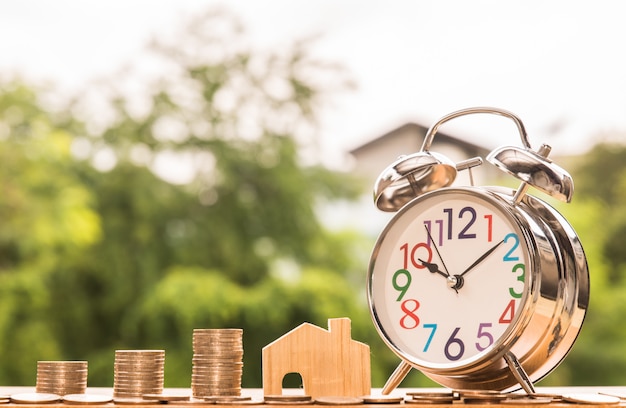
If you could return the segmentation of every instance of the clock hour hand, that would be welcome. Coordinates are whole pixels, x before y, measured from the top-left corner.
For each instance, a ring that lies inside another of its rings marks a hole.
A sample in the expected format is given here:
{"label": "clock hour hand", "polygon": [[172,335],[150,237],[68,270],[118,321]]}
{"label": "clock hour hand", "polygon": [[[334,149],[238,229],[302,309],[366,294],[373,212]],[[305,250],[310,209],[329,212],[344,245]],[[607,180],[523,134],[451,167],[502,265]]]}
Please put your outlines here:
{"label": "clock hour hand", "polygon": [[421,259],[418,259],[419,262],[421,262],[422,266],[426,267],[431,273],[437,273],[447,278],[449,276],[447,273],[440,270],[438,265],[437,264],[428,262]]}
{"label": "clock hour hand", "polygon": [[437,273],[441,275],[446,278],[448,282],[448,286],[453,289],[458,293],[458,289],[460,286],[457,287],[458,280],[456,278],[452,277],[447,273],[440,270],[437,264],[428,262],[418,258],[418,261],[432,273]]}

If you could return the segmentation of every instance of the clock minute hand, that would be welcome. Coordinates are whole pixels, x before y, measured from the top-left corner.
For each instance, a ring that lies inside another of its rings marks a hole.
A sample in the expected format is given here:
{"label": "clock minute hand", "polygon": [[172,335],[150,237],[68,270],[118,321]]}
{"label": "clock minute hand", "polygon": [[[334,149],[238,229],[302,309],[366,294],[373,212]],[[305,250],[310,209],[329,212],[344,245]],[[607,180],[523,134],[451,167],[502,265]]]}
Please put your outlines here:
{"label": "clock minute hand", "polygon": [[504,240],[502,240],[488,250],[483,254],[473,263],[458,276],[462,276],[461,277],[467,273],[479,264],[498,248],[503,242],[504,244]]}

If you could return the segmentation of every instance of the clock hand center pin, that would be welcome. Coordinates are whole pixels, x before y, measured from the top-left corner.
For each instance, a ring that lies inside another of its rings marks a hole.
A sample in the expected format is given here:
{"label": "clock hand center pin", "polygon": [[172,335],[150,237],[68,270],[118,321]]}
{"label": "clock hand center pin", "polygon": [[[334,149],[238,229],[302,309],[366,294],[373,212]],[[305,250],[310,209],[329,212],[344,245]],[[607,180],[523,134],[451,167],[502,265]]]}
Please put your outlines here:
{"label": "clock hand center pin", "polygon": [[504,243],[504,239],[503,239],[485,252],[475,261],[459,275],[454,275],[453,277],[456,281],[455,285],[452,288],[458,291],[462,287],[464,283],[464,275],[473,269],[483,261],[497,249],[500,245]]}

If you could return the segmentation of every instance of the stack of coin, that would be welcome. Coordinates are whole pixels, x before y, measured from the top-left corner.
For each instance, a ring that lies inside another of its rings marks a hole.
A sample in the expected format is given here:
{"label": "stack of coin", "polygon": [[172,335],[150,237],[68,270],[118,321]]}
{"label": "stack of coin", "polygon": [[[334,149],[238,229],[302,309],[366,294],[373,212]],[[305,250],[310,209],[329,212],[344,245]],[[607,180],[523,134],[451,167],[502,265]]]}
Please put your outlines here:
{"label": "stack of coin", "polygon": [[87,387],[88,367],[87,361],[37,361],[36,393],[44,393],[60,395],[84,393]]}
{"label": "stack of coin", "polygon": [[506,399],[508,394],[495,390],[458,390],[459,396],[462,402],[466,404],[496,404]]}
{"label": "stack of coin", "polygon": [[243,368],[243,354],[242,329],[193,329],[193,351],[191,387],[193,397],[198,398],[217,396],[241,396],[241,380]]}
{"label": "stack of coin", "polygon": [[284,394],[270,395],[264,395],[264,403],[270,405],[305,405],[314,404],[315,400],[309,395],[302,394],[304,395],[296,394],[297,395]]}
{"label": "stack of coin", "polygon": [[404,397],[395,395],[367,395],[362,397],[364,404],[400,404],[404,401]]}
{"label": "stack of coin", "polygon": [[440,391],[428,392],[407,392],[406,395],[411,398],[405,399],[405,403],[426,404],[451,404],[455,401],[459,399],[457,392]]}
{"label": "stack of coin", "polygon": [[114,398],[140,398],[145,394],[159,394],[163,392],[165,351],[163,350],[116,350],[115,354],[114,371]]}

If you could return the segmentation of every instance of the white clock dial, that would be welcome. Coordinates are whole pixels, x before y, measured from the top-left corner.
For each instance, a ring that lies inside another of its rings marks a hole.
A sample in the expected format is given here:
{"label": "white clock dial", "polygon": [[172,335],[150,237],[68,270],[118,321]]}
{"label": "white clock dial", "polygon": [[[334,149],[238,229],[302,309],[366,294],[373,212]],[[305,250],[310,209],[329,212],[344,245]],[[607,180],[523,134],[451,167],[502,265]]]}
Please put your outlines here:
{"label": "white clock dial", "polygon": [[475,361],[499,346],[507,334],[526,298],[527,287],[531,278],[527,239],[515,219],[493,195],[461,189],[448,189],[424,195],[405,206],[394,218],[379,238],[371,261],[368,292],[373,314],[384,340],[406,360],[424,367],[458,367]]}

